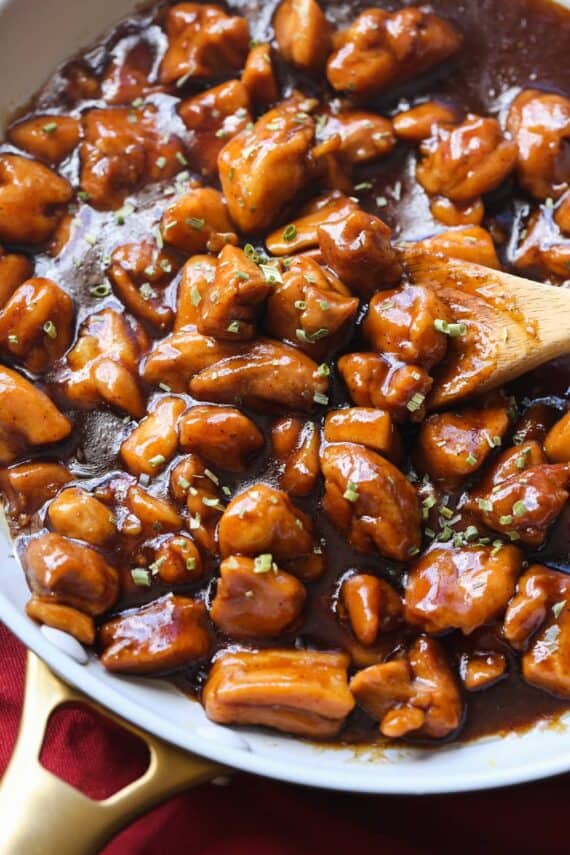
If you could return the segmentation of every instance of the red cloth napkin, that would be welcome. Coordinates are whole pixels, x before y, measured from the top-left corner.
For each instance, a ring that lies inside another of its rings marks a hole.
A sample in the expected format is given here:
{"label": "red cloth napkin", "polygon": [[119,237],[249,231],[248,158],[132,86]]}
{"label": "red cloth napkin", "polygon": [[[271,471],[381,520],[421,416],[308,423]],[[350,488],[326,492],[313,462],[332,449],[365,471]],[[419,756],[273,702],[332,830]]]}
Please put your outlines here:
{"label": "red cloth napkin", "polygon": [[[481,852],[526,853],[568,851],[566,823],[569,775],[508,790],[442,797],[386,797],[349,795],[298,787],[238,773],[224,786],[209,784],[187,790],[141,818],[115,838],[104,850],[104,855],[256,855],[401,855],[455,851],[462,855]],[[144,754],[138,741],[126,739],[123,732],[76,711],[60,714],[50,728],[42,758],[45,765],[93,796],[101,796],[136,778],[144,766]],[[0,623],[0,772],[5,768],[16,736],[22,698],[25,652],[21,644]]]}

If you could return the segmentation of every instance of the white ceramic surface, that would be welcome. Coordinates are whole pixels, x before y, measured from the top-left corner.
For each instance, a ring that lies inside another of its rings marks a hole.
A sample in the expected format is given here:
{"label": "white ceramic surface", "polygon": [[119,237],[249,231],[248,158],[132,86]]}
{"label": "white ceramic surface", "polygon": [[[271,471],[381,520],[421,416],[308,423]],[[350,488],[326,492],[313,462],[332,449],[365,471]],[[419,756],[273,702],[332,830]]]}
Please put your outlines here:
{"label": "white ceramic surface", "polygon": [[[465,745],[452,745],[432,750],[388,749],[383,752],[317,747],[292,738],[249,730],[235,730],[210,724],[199,705],[188,701],[166,682],[115,677],[107,673],[93,656],[83,665],[80,657],[56,633],[43,631],[24,615],[24,606],[29,594],[20,565],[15,559],[0,512],[0,617],[19,638],[71,684],[137,725],[184,748],[240,769],[298,783],[334,789],[376,793],[437,793],[506,786],[570,770],[570,734],[564,725],[549,728],[539,725],[524,734],[490,738]],[[85,46],[135,6],[135,0],[0,0],[0,118],[26,100],[44,81],[60,61]],[[570,725],[570,714],[564,720]]]}

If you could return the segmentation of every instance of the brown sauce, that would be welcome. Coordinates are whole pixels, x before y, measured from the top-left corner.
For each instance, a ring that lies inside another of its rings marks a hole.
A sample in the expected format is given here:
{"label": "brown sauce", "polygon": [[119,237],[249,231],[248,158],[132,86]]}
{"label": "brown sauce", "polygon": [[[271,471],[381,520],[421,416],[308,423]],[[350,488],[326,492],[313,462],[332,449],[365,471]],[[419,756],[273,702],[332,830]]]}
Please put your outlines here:
{"label": "brown sauce", "polygon": [[[543,0],[465,0],[432,0],[432,10],[456,22],[465,35],[465,46],[459,58],[427,78],[403,88],[397,95],[372,105],[388,115],[429,95],[449,99],[465,109],[498,116],[514,88],[533,86],[570,94],[570,66],[567,61],[570,38],[570,14]],[[90,296],[90,288],[101,281],[106,259],[117,245],[139,239],[153,230],[169,200],[158,183],[140,192],[137,208],[121,226],[114,215],[80,204],[73,236],[58,259],[36,254],[36,275],[50,277],[72,295],[78,308],[77,324],[103,304],[122,308],[112,296],[101,302]],[[328,573],[310,587],[304,622],[294,632],[277,640],[282,647],[294,644],[296,639],[323,649],[351,647],[355,642],[332,610],[341,577],[349,570],[372,568],[401,589],[404,569],[376,555],[356,554],[322,514],[319,490],[313,498],[297,503],[310,514],[327,543]],[[401,143],[392,156],[359,170],[354,183],[371,182],[372,186],[358,194],[364,208],[386,220],[399,240],[414,240],[435,231],[426,196],[414,179],[415,151]],[[491,631],[486,630],[509,659],[509,677],[494,687],[468,696],[466,719],[461,739],[527,726],[538,719],[555,716],[570,705],[522,682],[517,658]],[[164,35],[153,23],[161,6],[122,22],[104,41],[56,73],[33,102],[28,111],[60,110],[76,117],[88,107],[105,106],[103,101],[83,101],[70,108],[65,102],[63,81],[78,62],[100,75],[110,59],[135,48],[137,61],[144,72],[156,67],[164,49]],[[76,478],[92,486],[119,468],[118,448],[133,427],[111,412],[70,413],[77,426],[73,441],[58,451]],[[509,270],[509,249],[529,209],[529,201],[509,183],[489,200],[484,226],[499,229],[506,237],[498,249],[505,269]],[[513,388],[521,413],[533,400],[545,398],[558,410],[565,405],[570,384],[570,363],[558,362],[555,371],[547,367],[519,381]],[[570,571],[570,513],[564,513],[540,557],[551,566]],[[275,3],[247,0],[230,4],[230,9],[251,19],[253,37],[265,41]],[[184,136],[186,132],[176,112],[177,98],[156,92],[147,99],[157,106],[164,126]],[[377,737],[377,724],[361,712],[354,713],[342,738],[347,742],[369,741]],[[357,12],[371,4],[364,2],[320,3],[335,24],[349,23]],[[276,484],[274,464],[266,452],[247,475],[247,483],[262,480]],[[190,694],[199,692],[206,672],[194,670],[172,678]],[[456,661],[475,641],[455,633],[443,639],[446,647]],[[116,612],[156,598],[167,590],[155,584],[150,595],[143,591],[121,601]],[[311,94],[315,84],[280,66],[281,76]],[[78,160],[76,151],[59,171],[77,185]],[[378,643],[386,654],[397,650],[405,639],[401,632]],[[346,402],[346,392],[335,378],[330,406]],[[211,598],[211,582],[186,592]],[[374,5],[391,10],[401,7],[399,3],[379,2]],[[415,428],[405,430],[406,443],[413,443]],[[170,305],[175,306],[177,279],[170,291]],[[248,413],[264,429],[268,423],[263,417]],[[233,490],[238,481],[226,476],[223,481]],[[350,350],[358,350],[358,332],[350,343]],[[13,151],[13,147],[4,143],[0,151]],[[220,635],[218,645],[227,643]]]}

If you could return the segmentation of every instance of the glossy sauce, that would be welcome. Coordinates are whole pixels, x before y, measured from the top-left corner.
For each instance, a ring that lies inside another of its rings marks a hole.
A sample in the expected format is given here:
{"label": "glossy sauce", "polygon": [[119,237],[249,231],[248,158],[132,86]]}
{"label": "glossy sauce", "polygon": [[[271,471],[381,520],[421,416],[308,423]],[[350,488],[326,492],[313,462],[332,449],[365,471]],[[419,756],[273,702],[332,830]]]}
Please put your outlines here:
{"label": "glossy sauce", "polygon": [[[459,3],[452,0],[433,0],[432,10],[458,23],[466,38],[458,59],[439,68],[435,73],[370,106],[388,115],[433,95],[451,100],[464,109],[497,116],[509,104],[517,87],[535,86],[570,94],[568,47],[570,43],[570,14],[542,0],[481,0]],[[154,231],[164,209],[171,204],[172,196],[163,196],[164,185],[154,184],[139,193],[136,209],[122,225],[112,212],[99,212],[79,202],[72,238],[57,259],[36,255],[36,275],[52,278],[74,297],[78,309],[77,326],[89,314],[106,306],[122,307],[113,296],[97,301],[89,290],[101,281],[111,253],[116,246],[139,239]],[[404,568],[378,556],[355,553],[321,512],[321,486],[314,496],[297,504],[311,515],[326,545],[327,574],[309,587],[303,623],[278,640],[277,645],[313,644],[319,648],[356,648],[355,639],[334,613],[341,580],[348,570],[372,568],[401,589]],[[553,716],[570,705],[520,681],[517,657],[488,627],[468,639],[455,632],[443,640],[455,663],[480,640],[490,649],[500,649],[509,658],[509,677],[491,689],[468,695],[466,721],[460,738],[527,726],[540,717]],[[416,150],[400,142],[394,154],[355,172],[355,186],[369,182],[373,186],[357,192],[363,208],[383,218],[394,230],[397,241],[415,240],[435,232],[426,194],[415,180]],[[162,7],[156,7],[121,24],[105,41],[56,73],[30,107],[30,112],[49,110],[77,116],[89,108],[106,104],[97,100],[66,104],[63,84],[73,67],[88,67],[100,76],[112,55],[118,60],[128,52],[152,82],[165,48],[165,36],[154,23]],[[60,456],[89,489],[120,468],[118,448],[134,426],[108,411],[71,413],[76,425],[74,439],[61,448]],[[496,248],[506,269],[530,205],[509,183],[487,201],[484,226],[503,239]],[[570,383],[570,364],[559,363],[554,371],[547,367],[518,382],[514,388],[521,414],[532,399],[548,397],[555,410],[562,409]],[[570,515],[564,512],[540,557],[542,561],[569,572]],[[253,38],[267,40],[272,13],[277,4],[247,0],[230,4],[231,9],[250,18]],[[176,112],[178,98],[156,92],[145,97],[158,108],[162,126],[184,138],[188,134]],[[223,476],[223,483],[233,489],[261,480],[277,484],[275,464],[265,449],[245,479]],[[343,742],[359,742],[377,739],[377,724],[360,711],[354,713],[343,733]],[[351,21],[368,2],[321,2],[329,18],[338,26]],[[140,588],[120,602],[114,613],[158,597],[169,589],[154,582],[151,594]],[[207,671],[200,669],[174,675],[175,683],[193,695],[199,692]],[[404,646],[408,630],[383,635],[372,649],[389,655]],[[307,94],[320,93],[313,81],[296,75],[277,61],[281,80],[300,87]],[[186,592],[212,599],[215,564],[210,562],[206,583],[188,587]],[[346,392],[337,376],[332,379],[331,408],[347,402]],[[74,185],[78,183],[78,152],[59,169]],[[416,429],[412,426],[402,431],[408,448],[413,444]],[[267,436],[268,419],[248,412]],[[359,331],[342,350],[359,350]],[[170,287],[169,304],[175,308],[177,278]],[[392,11],[399,3],[381,2],[373,4]],[[159,490],[168,474],[152,480]],[[32,530],[42,526],[41,516],[32,521]],[[277,646],[274,639],[256,646]],[[223,647],[227,641],[219,634],[217,643]],[[0,150],[15,150],[6,143]]]}

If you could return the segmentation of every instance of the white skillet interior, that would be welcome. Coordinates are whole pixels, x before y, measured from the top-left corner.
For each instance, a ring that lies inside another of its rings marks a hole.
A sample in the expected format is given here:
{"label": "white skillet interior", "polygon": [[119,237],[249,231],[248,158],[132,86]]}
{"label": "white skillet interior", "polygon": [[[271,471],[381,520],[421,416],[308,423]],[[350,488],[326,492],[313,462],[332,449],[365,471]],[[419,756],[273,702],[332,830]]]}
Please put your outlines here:
{"label": "white skillet interior", "polygon": [[[464,745],[454,744],[432,750],[394,749],[365,751],[315,746],[292,738],[249,730],[234,730],[209,723],[200,705],[189,701],[166,682],[111,676],[93,656],[82,666],[52,642],[23,612],[29,594],[21,568],[14,557],[5,524],[0,510],[0,616],[7,626],[65,680],[133,723],[181,747],[244,770],[294,782],[334,789],[379,793],[437,793],[492,787],[518,783],[570,770],[570,736],[565,727],[548,728],[541,724],[524,733],[486,739]],[[88,3],[65,0],[0,0],[0,121],[38,89],[61,60],[76,53],[138,5],[132,0],[98,0]],[[564,720],[570,724],[570,714]]]}

